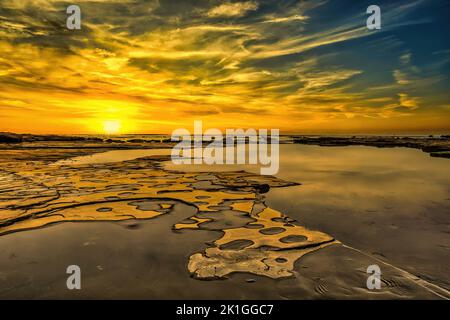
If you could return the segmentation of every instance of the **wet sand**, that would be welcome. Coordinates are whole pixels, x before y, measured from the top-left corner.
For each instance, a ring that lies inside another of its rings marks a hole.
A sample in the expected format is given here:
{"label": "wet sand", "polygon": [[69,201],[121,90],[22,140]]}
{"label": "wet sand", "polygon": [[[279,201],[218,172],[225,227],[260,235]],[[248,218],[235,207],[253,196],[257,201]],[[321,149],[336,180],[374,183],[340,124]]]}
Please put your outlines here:
{"label": "wet sand", "polygon": [[[295,265],[294,276],[278,279],[247,273],[235,273],[222,280],[198,280],[188,274],[187,262],[191,254],[206,249],[208,243],[219,237],[220,233],[203,230],[186,230],[176,233],[170,230],[172,224],[193,212],[181,206],[176,213],[141,222],[113,223],[102,222],[82,223],[65,223],[42,229],[11,234],[0,240],[0,253],[1,282],[0,299],[82,299],[262,299],[435,299],[440,298],[393,268],[383,267],[383,282],[381,291],[369,291],[365,286],[367,275],[365,271],[366,266],[378,262],[372,259],[339,245],[333,245],[304,256]],[[72,264],[80,265],[82,272],[82,290],[67,290],[65,269]]]}
{"label": "wet sand", "polygon": [[[314,298],[397,299],[432,299],[449,298],[447,290],[375,256],[348,246],[339,238],[319,228],[310,228],[268,205],[265,194],[269,191],[296,188],[297,184],[276,178],[243,172],[187,173],[163,169],[168,157],[158,156],[115,163],[53,166],[54,161],[87,154],[81,147],[80,152],[57,149],[33,151],[11,150],[4,152],[0,160],[1,175],[0,180],[0,298],[87,298],[192,299],[310,299]],[[372,264],[382,264],[383,275],[382,290],[372,292],[366,288],[366,267]],[[82,268],[82,291],[69,291],[66,287],[66,267],[73,263]]]}

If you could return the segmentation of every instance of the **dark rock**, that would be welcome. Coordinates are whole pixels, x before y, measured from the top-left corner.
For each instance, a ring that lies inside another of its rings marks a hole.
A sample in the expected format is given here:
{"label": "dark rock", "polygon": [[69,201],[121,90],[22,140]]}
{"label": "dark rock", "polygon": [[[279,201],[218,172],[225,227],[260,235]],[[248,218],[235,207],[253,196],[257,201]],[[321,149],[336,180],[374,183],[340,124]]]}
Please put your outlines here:
{"label": "dark rock", "polygon": [[270,186],[267,184],[263,184],[259,185],[255,186],[255,187],[259,193],[266,193],[270,190]]}
{"label": "dark rock", "polygon": [[10,133],[0,133],[0,142],[3,143],[19,143],[23,141],[21,135]]}

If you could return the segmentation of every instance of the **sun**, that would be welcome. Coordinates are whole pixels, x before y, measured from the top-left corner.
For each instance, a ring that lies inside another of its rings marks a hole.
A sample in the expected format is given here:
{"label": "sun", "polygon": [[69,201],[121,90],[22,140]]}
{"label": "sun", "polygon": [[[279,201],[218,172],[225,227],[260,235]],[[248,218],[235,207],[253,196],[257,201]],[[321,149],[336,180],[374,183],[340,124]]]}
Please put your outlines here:
{"label": "sun", "polygon": [[107,120],[103,122],[103,129],[104,133],[110,135],[119,133],[121,128],[121,121],[117,120]]}

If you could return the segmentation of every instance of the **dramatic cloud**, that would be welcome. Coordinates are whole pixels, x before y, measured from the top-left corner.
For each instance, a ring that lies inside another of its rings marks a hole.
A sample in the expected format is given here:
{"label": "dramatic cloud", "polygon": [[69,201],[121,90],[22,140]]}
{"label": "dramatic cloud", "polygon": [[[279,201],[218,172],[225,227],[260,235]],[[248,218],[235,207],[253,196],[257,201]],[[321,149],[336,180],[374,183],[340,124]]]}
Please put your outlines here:
{"label": "dramatic cloud", "polygon": [[251,1],[246,2],[225,3],[211,9],[206,13],[210,17],[240,17],[246,15],[250,11],[255,11],[258,7],[258,3]]}
{"label": "dramatic cloud", "polygon": [[380,3],[383,21],[381,31],[369,31],[365,26],[367,4],[342,1],[315,1],[279,0],[249,1],[175,0],[76,0],[82,11],[82,30],[67,30],[66,23],[68,1],[54,0],[2,0],[0,11],[0,131],[65,132],[102,132],[102,121],[121,120],[123,132],[169,132],[175,128],[190,126],[195,119],[202,119],[209,127],[276,127],[289,132],[346,132],[363,131],[410,130],[419,122],[418,128],[444,131],[449,129],[448,89],[449,85],[450,51],[449,44],[440,33],[448,24],[444,9],[449,6],[440,0],[432,5],[425,1]]}

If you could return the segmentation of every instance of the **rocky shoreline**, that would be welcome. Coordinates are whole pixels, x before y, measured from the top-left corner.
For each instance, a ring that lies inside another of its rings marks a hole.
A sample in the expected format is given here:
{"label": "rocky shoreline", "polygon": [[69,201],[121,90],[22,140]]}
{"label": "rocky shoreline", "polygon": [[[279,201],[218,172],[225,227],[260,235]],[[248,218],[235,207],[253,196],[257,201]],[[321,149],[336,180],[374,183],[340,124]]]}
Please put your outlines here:
{"label": "rocky shoreline", "polygon": [[[156,136],[149,135],[148,138],[115,138],[109,137],[57,135],[46,135],[20,134],[0,132],[0,149],[53,148],[78,149],[82,143],[84,148],[98,149],[127,149],[163,147],[169,147],[175,143],[168,138],[163,138]],[[280,144],[287,144],[289,143],[324,146],[371,146],[381,148],[401,147],[419,149],[433,157],[450,158],[450,135],[420,136],[354,136],[350,137],[328,136],[288,135],[283,135],[280,139]],[[63,143],[65,146],[58,146],[58,143]]]}
{"label": "rocky shoreline", "polygon": [[103,137],[93,136],[73,135],[75,136],[67,135],[52,135],[54,134],[46,135],[24,134],[19,134],[7,132],[0,132],[0,143],[13,144],[27,143],[38,142],[81,142],[114,143],[133,143],[156,142],[170,142],[170,139],[157,139],[159,138],[151,139],[114,139],[108,136]]}
{"label": "rocky shoreline", "polygon": [[333,137],[321,136],[317,137],[301,136],[292,136],[293,143],[300,144],[327,146],[348,146],[352,145],[369,146],[383,148],[402,147],[419,149],[433,157],[437,157],[450,158],[450,136],[444,135],[436,137],[434,136],[425,137],[403,136],[364,136],[342,137]]}
{"label": "rocky shoreline", "polygon": [[[375,254],[370,250],[362,251],[343,242],[331,232],[323,232],[320,226],[309,228],[303,224],[307,203],[292,208],[295,219],[266,203],[269,191],[295,188],[299,183],[242,171],[224,172],[184,172],[165,169],[162,163],[168,160],[167,156],[156,156],[111,163],[76,165],[56,165],[54,161],[92,153],[93,149],[85,150],[82,146],[92,143],[78,143],[79,149],[20,149],[4,149],[0,154],[0,270],[0,298],[38,299],[57,298],[115,299],[119,298],[142,299],[384,299],[449,299],[446,280],[423,279],[400,264],[401,269],[390,264],[392,257]],[[75,294],[66,288],[66,268],[75,262],[83,268],[83,289]],[[380,264],[383,271],[383,287],[376,293],[366,289],[366,266]],[[335,214],[333,224],[340,225],[343,215]],[[361,223],[352,225],[352,233],[359,225],[370,231],[374,229]]]}

